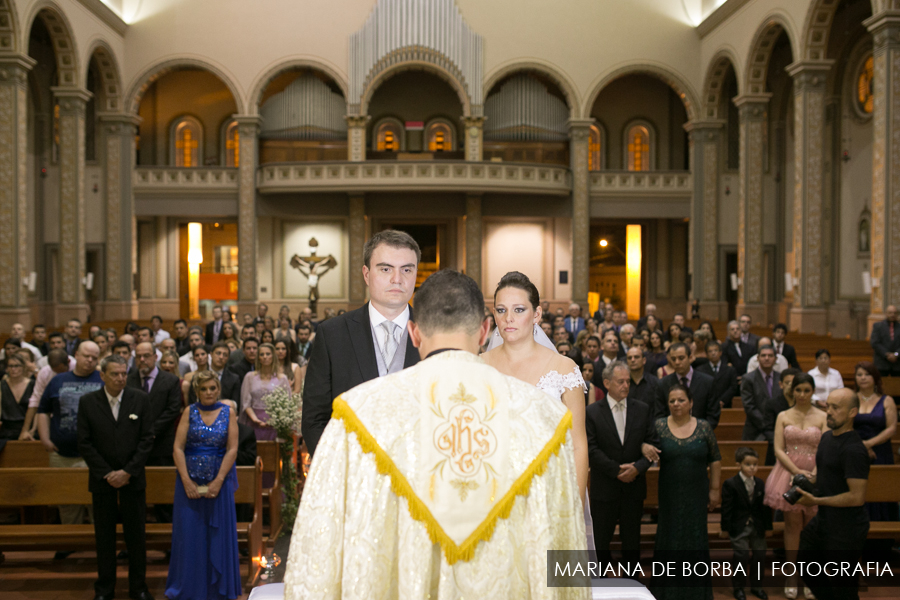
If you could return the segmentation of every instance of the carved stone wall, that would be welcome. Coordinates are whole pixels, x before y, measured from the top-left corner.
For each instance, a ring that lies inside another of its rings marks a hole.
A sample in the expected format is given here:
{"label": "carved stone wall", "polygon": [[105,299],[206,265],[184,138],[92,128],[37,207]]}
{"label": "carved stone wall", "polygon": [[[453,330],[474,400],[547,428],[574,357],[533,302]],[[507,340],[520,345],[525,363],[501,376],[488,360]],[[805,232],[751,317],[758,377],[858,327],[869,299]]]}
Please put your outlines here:
{"label": "carved stone wall", "polygon": [[84,207],[85,111],[87,100],[92,96],[85,90],[73,87],[56,87],[51,89],[59,108],[60,227],[60,291],[58,299],[61,304],[83,304],[84,292],[82,282],[85,272],[85,211]]}
{"label": "carved stone wall", "polygon": [[469,194],[466,199],[465,242],[466,274],[483,287],[482,274],[482,254],[483,232],[482,209],[482,199],[481,195]]}
{"label": "carved stone wall", "polygon": [[465,134],[465,152],[466,160],[472,162],[479,162],[483,160],[483,134],[485,117],[463,117],[462,120],[464,124]]}
{"label": "carved stone wall", "polygon": [[[763,304],[762,267],[763,258],[762,245],[762,189],[764,144],[768,105],[770,94],[755,94],[738,97],[735,101],[739,109],[740,131],[739,202],[738,253],[738,275],[741,281],[739,288],[739,304],[744,306],[751,305],[758,307]],[[762,314],[751,314],[755,321],[761,321],[765,319],[764,310]]]}
{"label": "carved stone wall", "polygon": [[369,116],[347,116],[346,119],[348,126],[348,160],[352,162],[360,162],[366,160],[366,124],[369,120]]}
{"label": "carved stone wall", "polygon": [[590,212],[589,177],[589,145],[590,127],[593,123],[593,119],[569,120],[570,148],[570,156],[572,176],[572,241],[573,245],[572,284],[572,301],[586,306],[589,287],[589,258]]}
{"label": "carved stone wall", "polygon": [[[824,304],[823,287],[824,174],[826,81],[831,67],[831,61],[805,61],[793,64],[788,71],[794,79],[794,114],[795,166],[793,230],[795,276],[799,282],[794,297],[794,309],[822,308]],[[823,312],[820,318],[805,320],[801,311],[795,324],[801,331],[825,334],[826,325]]]}
{"label": "carved stone wall", "polygon": [[871,297],[870,321],[882,319],[886,307],[900,301],[900,16],[894,12],[875,15],[864,23],[873,34],[874,72],[872,223],[872,238],[871,247],[873,287]]}
{"label": "carved stone wall", "polygon": [[721,120],[690,122],[686,127],[690,134],[691,146],[691,167],[695,180],[691,209],[690,230],[689,265],[692,276],[692,297],[707,301],[718,301],[717,277],[718,237],[718,183],[720,167],[721,137],[724,124]]}
{"label": "carved stone wall", "polygon": [[349,199],[349,299],[351,303],[362,304],[365,300],[366,287],[362,274],[362,269],[364,265],[364,248],[366,241],[365,198],[363,194],[352,194]]}
{"label": "carved stone wall", "polygon": [[256,203],[256,173],[258,164],[257,147],[257,140],[261,118],[257,116],[236,116],[239,132],[240,155],[241,159],[238,170],[238,243],[239,247],[238,258],[238,302],[254,303],[258,297],[257,275],[257,226]]}
{"label": "carved stone wall", "polygon": [[27,240],[27,130],[27,75],[34,64],[33,60],[23,55],[0,60],[0,240],[4,240],[0,247],[0,309],[15,309],[25,306],[27,298],[21,281],[26,274]]}

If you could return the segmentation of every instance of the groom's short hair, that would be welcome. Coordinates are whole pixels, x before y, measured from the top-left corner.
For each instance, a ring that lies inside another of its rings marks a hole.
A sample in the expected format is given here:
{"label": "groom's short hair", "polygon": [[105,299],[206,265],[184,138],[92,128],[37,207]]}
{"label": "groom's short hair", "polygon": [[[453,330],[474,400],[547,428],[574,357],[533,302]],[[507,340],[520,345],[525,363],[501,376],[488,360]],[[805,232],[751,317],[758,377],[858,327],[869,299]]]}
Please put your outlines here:
{"label": "groom's short hair", "polygon": [[470,336],[478,332],[485,318],[485,308],[483,295],[475,281],[471,278],[455,270],[445,269],[430,275],[415,294],[415,322],[425,335],[429,336],[441,332],[463,331]]}

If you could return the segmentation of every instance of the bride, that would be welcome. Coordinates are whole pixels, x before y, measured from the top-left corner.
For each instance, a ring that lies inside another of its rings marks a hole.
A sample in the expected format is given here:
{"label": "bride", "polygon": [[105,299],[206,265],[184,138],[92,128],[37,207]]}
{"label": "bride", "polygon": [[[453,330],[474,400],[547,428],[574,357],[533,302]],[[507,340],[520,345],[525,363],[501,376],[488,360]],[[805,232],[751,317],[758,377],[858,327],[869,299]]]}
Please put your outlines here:
{"label": "bride", "polygon": [[584,380],[575,362],[552,349],[552,344],[542,345],[535,340],[536,334],[546,337],[538,326],[542,317],[538,290],[524,274],[510,271],[500,281],[494,295],[494,317],[501,340],[494,340],[482,357],[485,362],[502,373],[532,384],[553,397],[562,401],[572,413],[572,435],[575,455],[576,473],[580,497],[584,503],[586,485],[588,477],[588,456],[585,426]]}

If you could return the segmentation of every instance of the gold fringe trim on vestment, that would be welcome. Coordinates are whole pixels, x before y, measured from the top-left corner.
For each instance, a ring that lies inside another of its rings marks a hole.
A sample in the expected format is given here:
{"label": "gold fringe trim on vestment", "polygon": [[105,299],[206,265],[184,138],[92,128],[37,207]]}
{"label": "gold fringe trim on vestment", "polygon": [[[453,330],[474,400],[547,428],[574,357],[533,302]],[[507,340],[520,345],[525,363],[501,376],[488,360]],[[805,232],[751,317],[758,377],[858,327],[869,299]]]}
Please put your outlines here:
{"label": "gold fringe trim on vestment", "polygon": [[552,438],[471,535],[459,546],[448,536],[387,453],[382,449],[341,396],[333,402],[333,418],[342,420],[346,429],[355,434],[363,451],[374,456],[379,474],[390,476],[394,493],[407,500],[411,517],[424,524],[432,542],[440,545],[447,561],[451,565],[460,560],[466,562],[472,559],[479,541],[489,541],[493,534],[497,520],[508,518],[517,496],[527,496],[533,478],[542,476],[546,470],[550,457],[557,454],[565,442],[566,433],[572,426],[572,414],[568,410],[558,425]]}

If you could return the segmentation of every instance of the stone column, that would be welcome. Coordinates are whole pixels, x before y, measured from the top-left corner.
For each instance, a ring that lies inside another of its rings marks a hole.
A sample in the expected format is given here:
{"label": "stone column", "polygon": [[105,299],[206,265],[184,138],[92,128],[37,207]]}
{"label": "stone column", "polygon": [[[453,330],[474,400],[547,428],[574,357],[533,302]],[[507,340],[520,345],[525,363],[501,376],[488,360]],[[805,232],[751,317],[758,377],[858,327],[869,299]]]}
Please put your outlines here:
{"label": "stone column", "polygon": [[740,95],[735,101],[739,111],[740,131],[738,266],[738,276],[741,281],[739,288],[737,312],[749,314],[755,323],[765,323],[767,319],[765,299],[763,295],[762,204],[763,157],[768,105],[771,94]]}
{"label": "stone column", "polygon": [[61,284],[55,312],[55,321],[58,325],[74,317],[83,321],[87,319],[89,308],[85,302],[84,288],[82,281],[85,275],[85,202],[84,197],[85,135],[85,112],[86,104],[91,95],[87,90],[75,87],[55,87],[51,89],[59,109],[60,231],[60,278]]}
{"label": "stone column", "polygon": [[718,185],[721,166],[723,121],[719,120],[689,122],[685,127],[690,136],[691,146],[690,159],[694,185],[689,228],[689,267],[691,275],[692,289],[689,295],[687,312],[694,298],[701,300],[701,316],[706,319],[725,320],[727,316],[727,303],[719,300],[718,277]]}
{"label": "stone column", "polygon": [[22,281],[28,274],[27,161],[27,75],[36,62],[25,55],[13,55],[0,59],[0,240],[4,240],[0,247],[0,331],[8,331],[13,323],[20,322],[27,328],[32,324],[27,290]]}
{"label": "stone column", "polygon": [[590,126],[594,123],[593,119],[572,119],[568,121],[570,140],[570,160],[572,179],[572,231],[573,259],[571,280],[572,284],[572,301],[586,307],[589,288],[589,249],[590,227],[589,146]]}
{"label": "stone column", "polygon": [[365,115],[349,115],[344,117],[348,125],[348,161],[355,162],[366,161],[366,134],[365,129],[370,116]]}
{"label": "stone column", "polygon": [[238,309],[239,313],[248,312],[255,315],[258,296],[257,273],[257,243],[258,239],[256,201],[256,176],[258,160],[257,141],[261,118],[257,115],[235,115],[238,126],[239,137],[238,198]]}
{"label": "stone column", "polygon": [[461,118],[464,124],[465,132],[465,139],[464,143],[465,153],[465,160],[471,162],[479,162],[483,160],[483,129],[485,117],[481,116],[476,117],[470,116],[465,116]]}
{"label": "stone column", "polygon": [[868,333],[873,322],[883,320],[886,307],[900,303],[900,146],[897,141],[900,137],[900,11],[886,11],[876,15],[864,22],[873,36],[874,72],[873,159],[871,262],[872,288]]}
{"label": "stone column", "polygon": [[349,259],[347,272],[349,279],[349,301],[352,307],[361,306],[366,300],[366,288],[362,273],[362,269],[364,265],[364,248],[366,241],[365,196],[361,193],[349,195]]}
{"label": "stone column", "polygon": [[465,233],[465,272],[470,277],[484,290],[482,278],[482,248],[483,240],[482,217],[482,196],[478,194],[468,194],[466,198]]}
{"label": "stone column", "polygon": [[794,302],[791,311],[791,327],[805,333],[827,334],[827,316],[824,303],[823,282],[824,183],[826,80],[833,61],[824,61],[802,61],[788,66],[788,73],[793,77],[794,105],[795,177],[793,223],[794,276],[799,282],[794,291]]}
{"label": "stone column", "polygon": [[[105,301],[98,303],[97,320],[132,320],[138,318],[138,304],[134,295],[134,266],[136,262],[136,251],[134,201],[131,179],[135,163],[135,137],[140,118],[132,114],[118,113],[100,113],[101,132],[99,148],[100,157],[105,167],[106,217],[106,296]],[[159,268],[165,270],[165,266],[160,264]]]}

